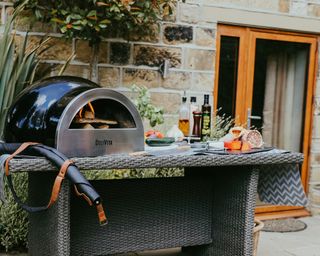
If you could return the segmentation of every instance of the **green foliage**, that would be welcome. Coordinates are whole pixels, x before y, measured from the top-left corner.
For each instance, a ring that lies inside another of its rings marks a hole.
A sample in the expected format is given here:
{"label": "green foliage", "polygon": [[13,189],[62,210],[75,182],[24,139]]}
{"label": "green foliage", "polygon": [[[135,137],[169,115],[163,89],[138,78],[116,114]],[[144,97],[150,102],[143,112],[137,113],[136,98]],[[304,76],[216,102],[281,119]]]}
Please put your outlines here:
{"label": "green foliage", "polygon": [[0,138],[2,138],[3,129],[6,113],[13,100],[20,91],[28,85],[32,83],[35,77],[35,72],[39,63],[37,56],[39,50],[43,47],[46,42],[46,40],[42,42],[38,45],[31,49],[27,48],[28,35],[24,37],[22,42],[19,47],[15,43],[15,35],[11,35],[11,27],[14,20],[24,7],[20,5],[5,24],[4,31],[0,40],[0,116]]}
{"label": "green foliage", "polygon": [[[28,0],[27,8],[32,10],[36,17],[43,22],[49,22],[57,26],[64,35],[68,38],[73,38],[75,37],[90,41],[91,44],[99,43],[102,37],[106,37],[110,32],[115,31],[120,32],[120,36],[127,37],[131,34],[137,34],[141,35],[150,33],[152,26],[158,22],[164,15],[169,15],[173,13],[175,8],[176,0],[85,0],[58,0],[54,1],[48,0]],[[23,0],[18,0],[17,3],[18,4]]]}
{"label": "green foliage", "polygon": [[91,180],[108,179],[112,179],[135,178],[144,178],[167,177],[179,177],[184,175],[184,173],[183,169],[179,168],[147,168],[143,169],[120,169],[99,171],[97,170],[83,172],[83,173],[87,179]]}
{"label": "green foliage", "polygon": [[221,115],[216,114],[213,120],[213,123],[211,131],[210,139],[215,140],[217,140],[223,137],[223,136],[227,134],[230,129],[230,128],[234,126],[234,119],[229,116],[227,117],[225,114]]}
{"label": "green foliage", "polygon": [[131,88],[133,92],[138,93],[138,95],[134,102],[139,112],[141,117],[144,118],[148,119],[151,127],[155,127],[157,124],[161,124],[164,123],[164,119],[163,114],[164,114],[163,109],[155,106],[151,103],[150,95],[148,89],[145,87],[139,87],[135,85],[134,84]]}
{"label": "green foliage", "polygon": [[[7,251],[10,250],[20,250],[25,248],[27,244],[27,238],[28,222],[27,213],[23,210],[16,204],[10,191],[9,190],[8,186],[6,186],[5,189],[7,197],[7,201],[5,204],[0,201],[0,249],[3,248]],[[25,201],[27,197],[27,176],[26,172],[21,174],[13,175],[13,182],[16,190],[22,200]]]}

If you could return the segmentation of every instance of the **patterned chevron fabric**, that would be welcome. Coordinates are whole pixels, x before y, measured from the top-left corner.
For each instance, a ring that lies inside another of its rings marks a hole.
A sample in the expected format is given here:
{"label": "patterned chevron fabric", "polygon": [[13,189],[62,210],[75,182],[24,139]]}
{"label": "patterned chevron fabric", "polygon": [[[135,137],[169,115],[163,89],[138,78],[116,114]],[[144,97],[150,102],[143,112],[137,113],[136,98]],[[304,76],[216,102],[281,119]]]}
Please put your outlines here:
{"label": "patterned chevron fabric", "polygon": [[260,200],[266,203],[277,205],[300,206],[306,206],[308,202],[302,186],[300,176],[299,165],[295,164],[285,165],[269,165],[263,166],[260,171],[258,187],[258,191]]}

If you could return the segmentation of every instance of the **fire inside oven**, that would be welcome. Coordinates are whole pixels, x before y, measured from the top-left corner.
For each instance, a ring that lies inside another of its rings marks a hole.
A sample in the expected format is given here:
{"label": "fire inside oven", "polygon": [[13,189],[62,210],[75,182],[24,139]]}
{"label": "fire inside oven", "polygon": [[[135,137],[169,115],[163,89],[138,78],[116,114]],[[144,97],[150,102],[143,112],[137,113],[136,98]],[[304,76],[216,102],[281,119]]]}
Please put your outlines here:
{"label": "fire inside oven", "polygon": [[136,126],[134,120],[132,116],[126,108],[121,104],[113,100],[106,99],[94,100],[96,101],[89,102],[79,110],[73,119],[69,129],[103,129],[126,128],[135,128]]}

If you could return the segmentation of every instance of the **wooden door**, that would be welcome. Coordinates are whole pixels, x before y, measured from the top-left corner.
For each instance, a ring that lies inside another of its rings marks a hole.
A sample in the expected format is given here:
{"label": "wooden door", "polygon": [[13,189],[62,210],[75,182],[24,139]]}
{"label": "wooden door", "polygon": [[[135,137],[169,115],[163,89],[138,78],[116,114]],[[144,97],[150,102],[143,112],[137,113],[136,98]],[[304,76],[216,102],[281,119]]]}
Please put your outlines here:
{"label": "wooden door", "polygon": [[[221,112],[234,118],[237,124],[253,126],[261,131],[265,140],[269,142],[271,146],[285,146],[304,153],[305,159],[301,172],[301,180],[307,192],[308,164],[311,136],[312,112],[312,99],[314,91],[317,49],[317,36],[277,31],[273,31],[225,25],[218,25],[216,72],[214,96],[215,97],[214,106]],[[300,207],[284,207],[259,204],[255,212],[265,217],[298,216],[305,215],[306,211]]]}

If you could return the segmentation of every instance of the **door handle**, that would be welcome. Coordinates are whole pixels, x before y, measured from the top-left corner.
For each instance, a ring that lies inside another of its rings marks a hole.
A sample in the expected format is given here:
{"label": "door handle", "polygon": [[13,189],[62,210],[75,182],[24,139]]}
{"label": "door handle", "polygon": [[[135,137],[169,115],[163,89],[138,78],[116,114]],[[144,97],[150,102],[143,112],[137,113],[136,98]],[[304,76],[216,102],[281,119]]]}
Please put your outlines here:
{"label": "door handle", "polygon": [[251,121],[252,119],[255,120],[260,120],[263,118],[260,116],[255,116],[251,115],[252,111],[251,108],[248,108],[247,113],[247,129],[250,129],[251,125]]}

